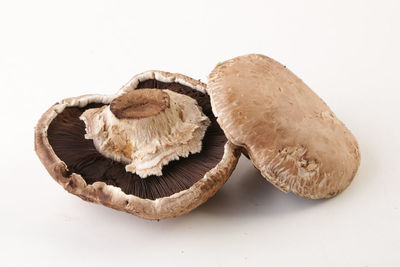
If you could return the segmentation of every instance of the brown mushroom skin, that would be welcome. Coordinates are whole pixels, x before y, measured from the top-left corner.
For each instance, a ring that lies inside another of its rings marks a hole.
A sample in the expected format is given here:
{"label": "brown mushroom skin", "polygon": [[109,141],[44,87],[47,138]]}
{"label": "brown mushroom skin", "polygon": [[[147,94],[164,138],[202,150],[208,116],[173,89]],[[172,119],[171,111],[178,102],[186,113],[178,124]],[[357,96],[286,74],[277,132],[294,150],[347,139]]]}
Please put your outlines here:
{"label": "brown mushroom skin", "polygon": [[272,59],[262,55],[251,54],[234,58],[217,65],[209,76],[207,90],[210,95],[214,113],[218,122],[230,141],[237,145],[245,148],[253,163],[267,180],[284,192],[291,192],[303,197],[315,199],[332,197],[343,191],[350,183],[354,177],[360,163],[360,154],[357,141],[350,131],[334,114],[321,98],[316,95],[306,84],[284,66]]}
{"label": "brown mushroom skin", "polygon": [[140,90],[134,90],[120,96],[113,100],[110,105],[110,109],[113,114],[119,119],[139,119],[154,116],[158,114],[163,111],[170,106],[170,99],[168,94],[159,90],[144,89]]}

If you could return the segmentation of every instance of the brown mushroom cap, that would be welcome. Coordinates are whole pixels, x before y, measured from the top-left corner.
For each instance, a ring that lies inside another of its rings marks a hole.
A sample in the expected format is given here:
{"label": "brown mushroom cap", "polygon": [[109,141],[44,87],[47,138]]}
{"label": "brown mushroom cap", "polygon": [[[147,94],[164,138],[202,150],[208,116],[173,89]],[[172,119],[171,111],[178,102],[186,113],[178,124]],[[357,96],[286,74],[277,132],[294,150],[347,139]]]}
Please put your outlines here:
{"label": "brown mushroom cap", "polygon": [[[135,76],[115,95],[88,95],[66,99],[54,105],[46,112],[42,116],[35,128],[35,150],[40,159],[52,177],[69,192],[78,196],[84,200],[100,204],[148,219],[160,219],[177,216],[189,212],[203,203],[215,194],[226,181],[235,167],[240,154],[239,149],[227,140],[212,114],[209,99],[205,92],[205,84],[191,78],[182,75],[158,71],[149,71]],[[169,175],[158,176],[142,179],[124,171],[123,164],[114,162],[110,159],[105,158],[95,149],[92,141],[84,138],[85,126],[79,117],[85,109],[111,104],[112,100],[125,93],[140,88],[167,89],[187,94],[196,99],[199,105],[212,122],[203,141],[203,148],[200,153],[169,163],[166,167],[165,173],[177,172],[184,178],[173,180]],[[110,178],[111,171],[115,178]],[[175,188],[168,188],[169,184]],[[203,158],[213,159],[208,161]]]}
{"label": "brown mushroom cap", "polygon": [[360,154],[356,139],[343,123],[338,119],[324,102],[303,82],[284,66],[270,58],[262,55],[251,54],[234,58],[217,65],[209,76],[207,91],[210,95],[214,114],[229,140],[234,144],[245,148],[253,163],[267,180],[284,192],[292,192],[303,197],[316,199],[332,197],[344,190],[350,183],[355,175],[360,162]]}

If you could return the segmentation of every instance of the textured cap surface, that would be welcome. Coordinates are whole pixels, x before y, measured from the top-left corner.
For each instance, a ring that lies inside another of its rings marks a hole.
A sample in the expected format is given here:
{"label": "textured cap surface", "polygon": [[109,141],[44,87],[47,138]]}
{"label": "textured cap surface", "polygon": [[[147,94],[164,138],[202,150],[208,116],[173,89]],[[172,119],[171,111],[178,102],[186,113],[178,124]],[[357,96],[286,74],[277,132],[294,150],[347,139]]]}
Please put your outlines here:
{"label": "textured cap surface", "polygon": [[300,196],[311,198],[326,198],[334,196],[345,189],[353,179],[360,163],[360,155],[357,142],[353,135],[320,98],[302,81],[284,66],[270,58],[262,55],[250,54],[232,59],[218,64],[209,76],[207,91],[210,96],[213,110],[218,122],[231,142],[246,149],[255,167],[259,169],[264,177],[284,192],[292,192]]}

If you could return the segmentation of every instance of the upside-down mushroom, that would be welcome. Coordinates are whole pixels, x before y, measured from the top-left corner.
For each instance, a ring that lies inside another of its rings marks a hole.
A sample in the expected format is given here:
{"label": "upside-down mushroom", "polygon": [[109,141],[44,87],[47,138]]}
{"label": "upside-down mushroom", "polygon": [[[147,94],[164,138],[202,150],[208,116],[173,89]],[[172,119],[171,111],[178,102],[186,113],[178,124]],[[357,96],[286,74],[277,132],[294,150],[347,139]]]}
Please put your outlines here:
{"label": "upside-down mushroom", "polygon": [[149,71],[135,76],[114,95],[88,95],[66,99],[52,106],[40,119],[35,129],[35,149],[40,159],[52,177],[69,192],[87,201],[97,203],[148,219],[160,219],[177,216],[189,212],[213,196],[226,181],[235,167],[240,154],[239,149],[227,140],[212,114],[209,97],[205,90],[206,85],[186,76],[158,71]]}

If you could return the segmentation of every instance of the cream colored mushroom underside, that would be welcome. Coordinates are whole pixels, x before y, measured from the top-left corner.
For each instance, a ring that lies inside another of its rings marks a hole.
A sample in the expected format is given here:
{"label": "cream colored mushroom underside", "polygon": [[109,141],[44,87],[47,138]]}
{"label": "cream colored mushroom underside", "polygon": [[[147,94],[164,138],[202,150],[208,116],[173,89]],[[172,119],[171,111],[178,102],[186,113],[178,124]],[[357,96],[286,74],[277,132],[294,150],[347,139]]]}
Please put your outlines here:
{"label": "cream colored mushroom underside", "polygon": [[333,196],[346,188],[354,176],[360,161],[360,156],[357,142],[353,135],[328,107],[311,89],[284,66],[269,58],[261,55],[248,55],[229,60],[218,65],[210,74],[207,90],[210,95],[214,114],[218,117],[218,121],[228,138],[235,144],[246,148],[254,164],[268,180],[285,192],[291,191],[299,195],[311,198],[321,198]]}
{"label": "cream colored mushroom underside", "polygon": [[138,119],[117,119],[110,110],[110,106],[105,106],[86,110],[80,117],[86,124],[86,139],[92,139],[97,150],[105,156],[126,164],[126,170],[130,172],[135,173],[144,178],[150,175],[162,175],[162,167],[172,160],[176,160],[180,157],[188,157],[190,153],[197,153],[201,151],[203,137],[207,128],[210,123],[208,117],[204,115],[194,99],[185,95],[176,93],[169,90],[164,90],[170,96],[170,107],[155,116]]}

